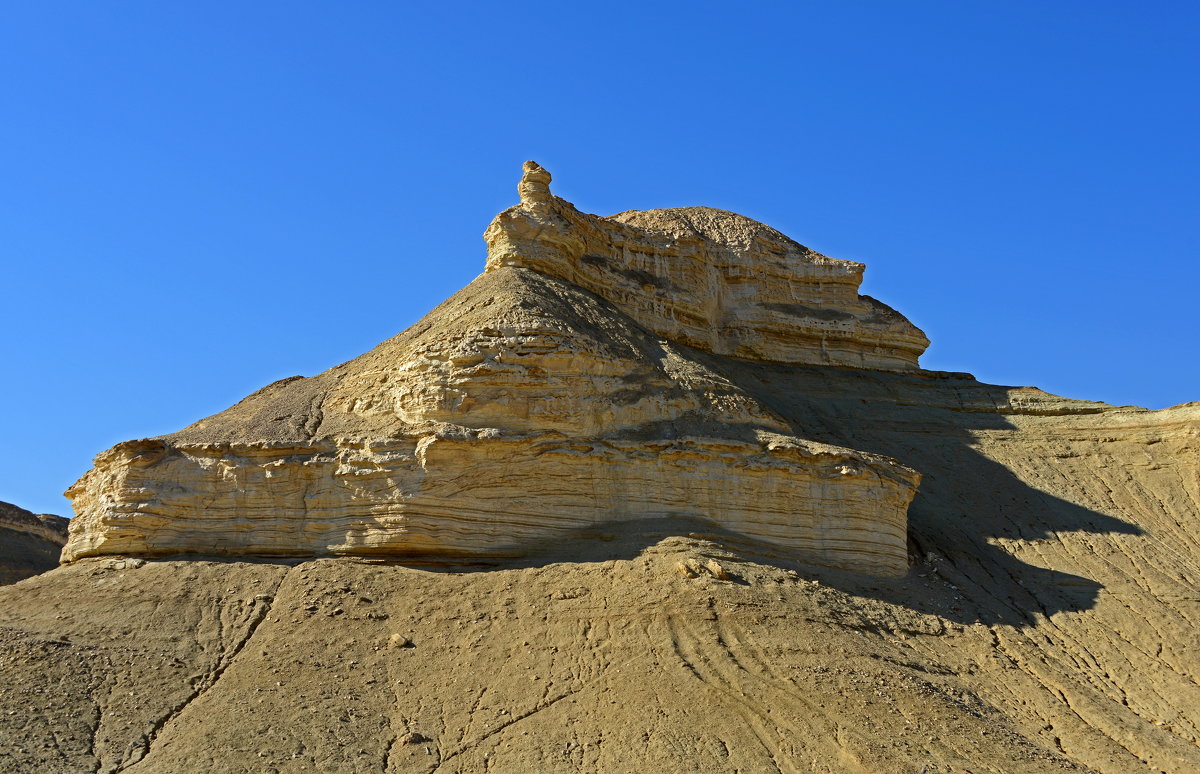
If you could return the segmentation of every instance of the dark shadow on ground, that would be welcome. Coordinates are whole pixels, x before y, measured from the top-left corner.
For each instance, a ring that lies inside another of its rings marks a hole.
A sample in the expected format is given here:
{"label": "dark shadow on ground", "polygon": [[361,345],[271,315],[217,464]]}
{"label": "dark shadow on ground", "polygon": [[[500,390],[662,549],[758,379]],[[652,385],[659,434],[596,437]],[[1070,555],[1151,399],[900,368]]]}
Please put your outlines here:
{"label": "dark shadow on ground", "polygon": [[[992,537],[1034,542],[1065,532],[1142,535],[1138,526],[1030,487],[1002,465],[982,455],[975,447],[975,431],[1020,432],[1003,412],[1011,412],[1011,388],[982,384],[966,374],[896,374],[846,369],[779,366],[713,359],[710,364],[791,424],[800,437],[886,455],[923,473],[921,487],[909,510],[909,535],[914,577],[936,579],[946,593],[926,611],[963,623],[1026,625],[1035,617],[1093,608],[1102,585],[1091,578],[1030,566],[989,542]],[[875,584],[878,598],[914,608],[922,603],[906,597],[904,584]],[[1074,407],[1080,413],[1096,413],[1100,406],[1081,402]],[[842,585],[863,587],[862,582],[841,578]]]}

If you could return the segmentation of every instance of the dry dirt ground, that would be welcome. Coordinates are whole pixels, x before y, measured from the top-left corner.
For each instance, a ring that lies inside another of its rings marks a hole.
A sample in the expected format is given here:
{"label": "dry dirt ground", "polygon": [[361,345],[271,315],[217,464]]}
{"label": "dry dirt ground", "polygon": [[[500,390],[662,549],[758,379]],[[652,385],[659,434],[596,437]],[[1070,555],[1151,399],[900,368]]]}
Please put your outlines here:
{"label": "dry dirt ground", "polygon": [[[21,677],[5,686],[2,755],[7,771],[194,771],[745,771],[1077,771],[1051,737],[1037,738],[980,697],[965,674],[980,668],[1019,670],[1019,665],[974,664],[992,650],[988,629],[958,625],[868,596],[881,590],[931,601],[946,596],[945,583],[931,574],[854,594],[772,565],[740,561],[713,541],[669,537],[626,559],[462,572],[373,565],[353,560],[320,560],[294,566],[155,561],[132,569],[114,569],[111,560],[89,560],[21,584],[22,597],[41,611],[3,629],[3,671]],[[685,577],[676,566],[687,559],[715,560],[731,578]],[[935,664],[925,653],[962,650],[954,665]]]}
{"label": "dry dirt ground", "polygon": [[0,589],[0,766],[2,772],[839,772],[1200,772],[1200,478],[1197,403],[1158,412],[1111,408],[985,385],[955,375],[897,375],[814,368],[748,367],[728,375],[794,424],[803,436],[893,456],[926,475],[909,515],[913,568],[905,579],[883,580],[800,565],[713,525],[683,520],[605,525],[513,565],[420,567],[341,558],[294,563],[88,559]]}

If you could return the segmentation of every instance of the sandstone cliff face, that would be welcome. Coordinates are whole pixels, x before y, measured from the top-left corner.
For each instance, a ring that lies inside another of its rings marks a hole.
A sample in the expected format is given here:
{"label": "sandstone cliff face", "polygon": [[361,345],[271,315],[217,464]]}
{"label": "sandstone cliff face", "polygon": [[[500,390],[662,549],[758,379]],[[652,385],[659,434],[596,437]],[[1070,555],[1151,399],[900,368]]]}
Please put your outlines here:
{"label": "sandstone cliff face", "polygon": [[8,503],[0,502],[0,585],[13,583],[46,571],[58,565],[61,550],[67,539],[67,519],[49,514],[35,514]]}
{"label": "sandstone cliff face", "polygon": [[627,213],[610,220],[586,216],[548,193],[545,170],[527,164],[519,206],[501,214],[488,231],[488,271],[417,324],[362,356],[316,377],[273,384],[229,410],[168,437],[123,443],[96,458],[96,467],[68,491],[78,513],[64,560],[111,553],[208,555],[497,557],[520,555],[547,541],[580,537],[600,524],[645,519],[692,519],[774,551],[788,552],[830,565],[895,576],[907,570],[905,511],[918,486],[919,473],[885,456],[812,441],[722,373],[727,356],[913,368],[926,339],[896,313],[855,294],[862,265],[820,257],[764,225],[719,210]]}

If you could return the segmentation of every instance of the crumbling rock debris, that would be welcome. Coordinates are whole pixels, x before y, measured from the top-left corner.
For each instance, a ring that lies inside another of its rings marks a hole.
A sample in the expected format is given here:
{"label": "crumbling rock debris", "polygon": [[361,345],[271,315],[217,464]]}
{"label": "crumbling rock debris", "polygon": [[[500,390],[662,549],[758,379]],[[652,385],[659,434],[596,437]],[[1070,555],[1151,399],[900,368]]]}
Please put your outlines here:
{"label": "crumbling rock debris", "polygon": [[686,578],[697,578],[705,575],[721,581],[727,581],[731,579],[729,574],[723,566],[713,559],[702,562],[698,558],[690,557],[675,564],[676,572]]}
{"label": "crumbling rock debris", "polygon": [[704,570],[714,578],[723,581],[730,580],[730,577],[726,570],[720,564],[714,560],[710,559],[703,566]]}
{"label": "crumbling rock debris", "polygon": [[419,732],[414,731],[410,731],[399,737],[397,740],[398,744],[409,745],[421,744],[433,741],[430,738]]}

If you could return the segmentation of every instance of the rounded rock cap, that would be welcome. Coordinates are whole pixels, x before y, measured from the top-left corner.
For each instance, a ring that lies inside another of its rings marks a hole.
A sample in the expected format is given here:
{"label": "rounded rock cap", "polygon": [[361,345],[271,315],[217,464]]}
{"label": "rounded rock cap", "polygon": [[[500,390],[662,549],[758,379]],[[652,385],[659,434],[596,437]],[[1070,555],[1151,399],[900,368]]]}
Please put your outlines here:
{"label": "rounded rock cap", "polygon": [[518,187],[521,203],[527,203],[533,201],[544,201],[550,197],[549,184],[552,180],[551,174],[535,161],[530,160],[523,163],[523,174]]}

